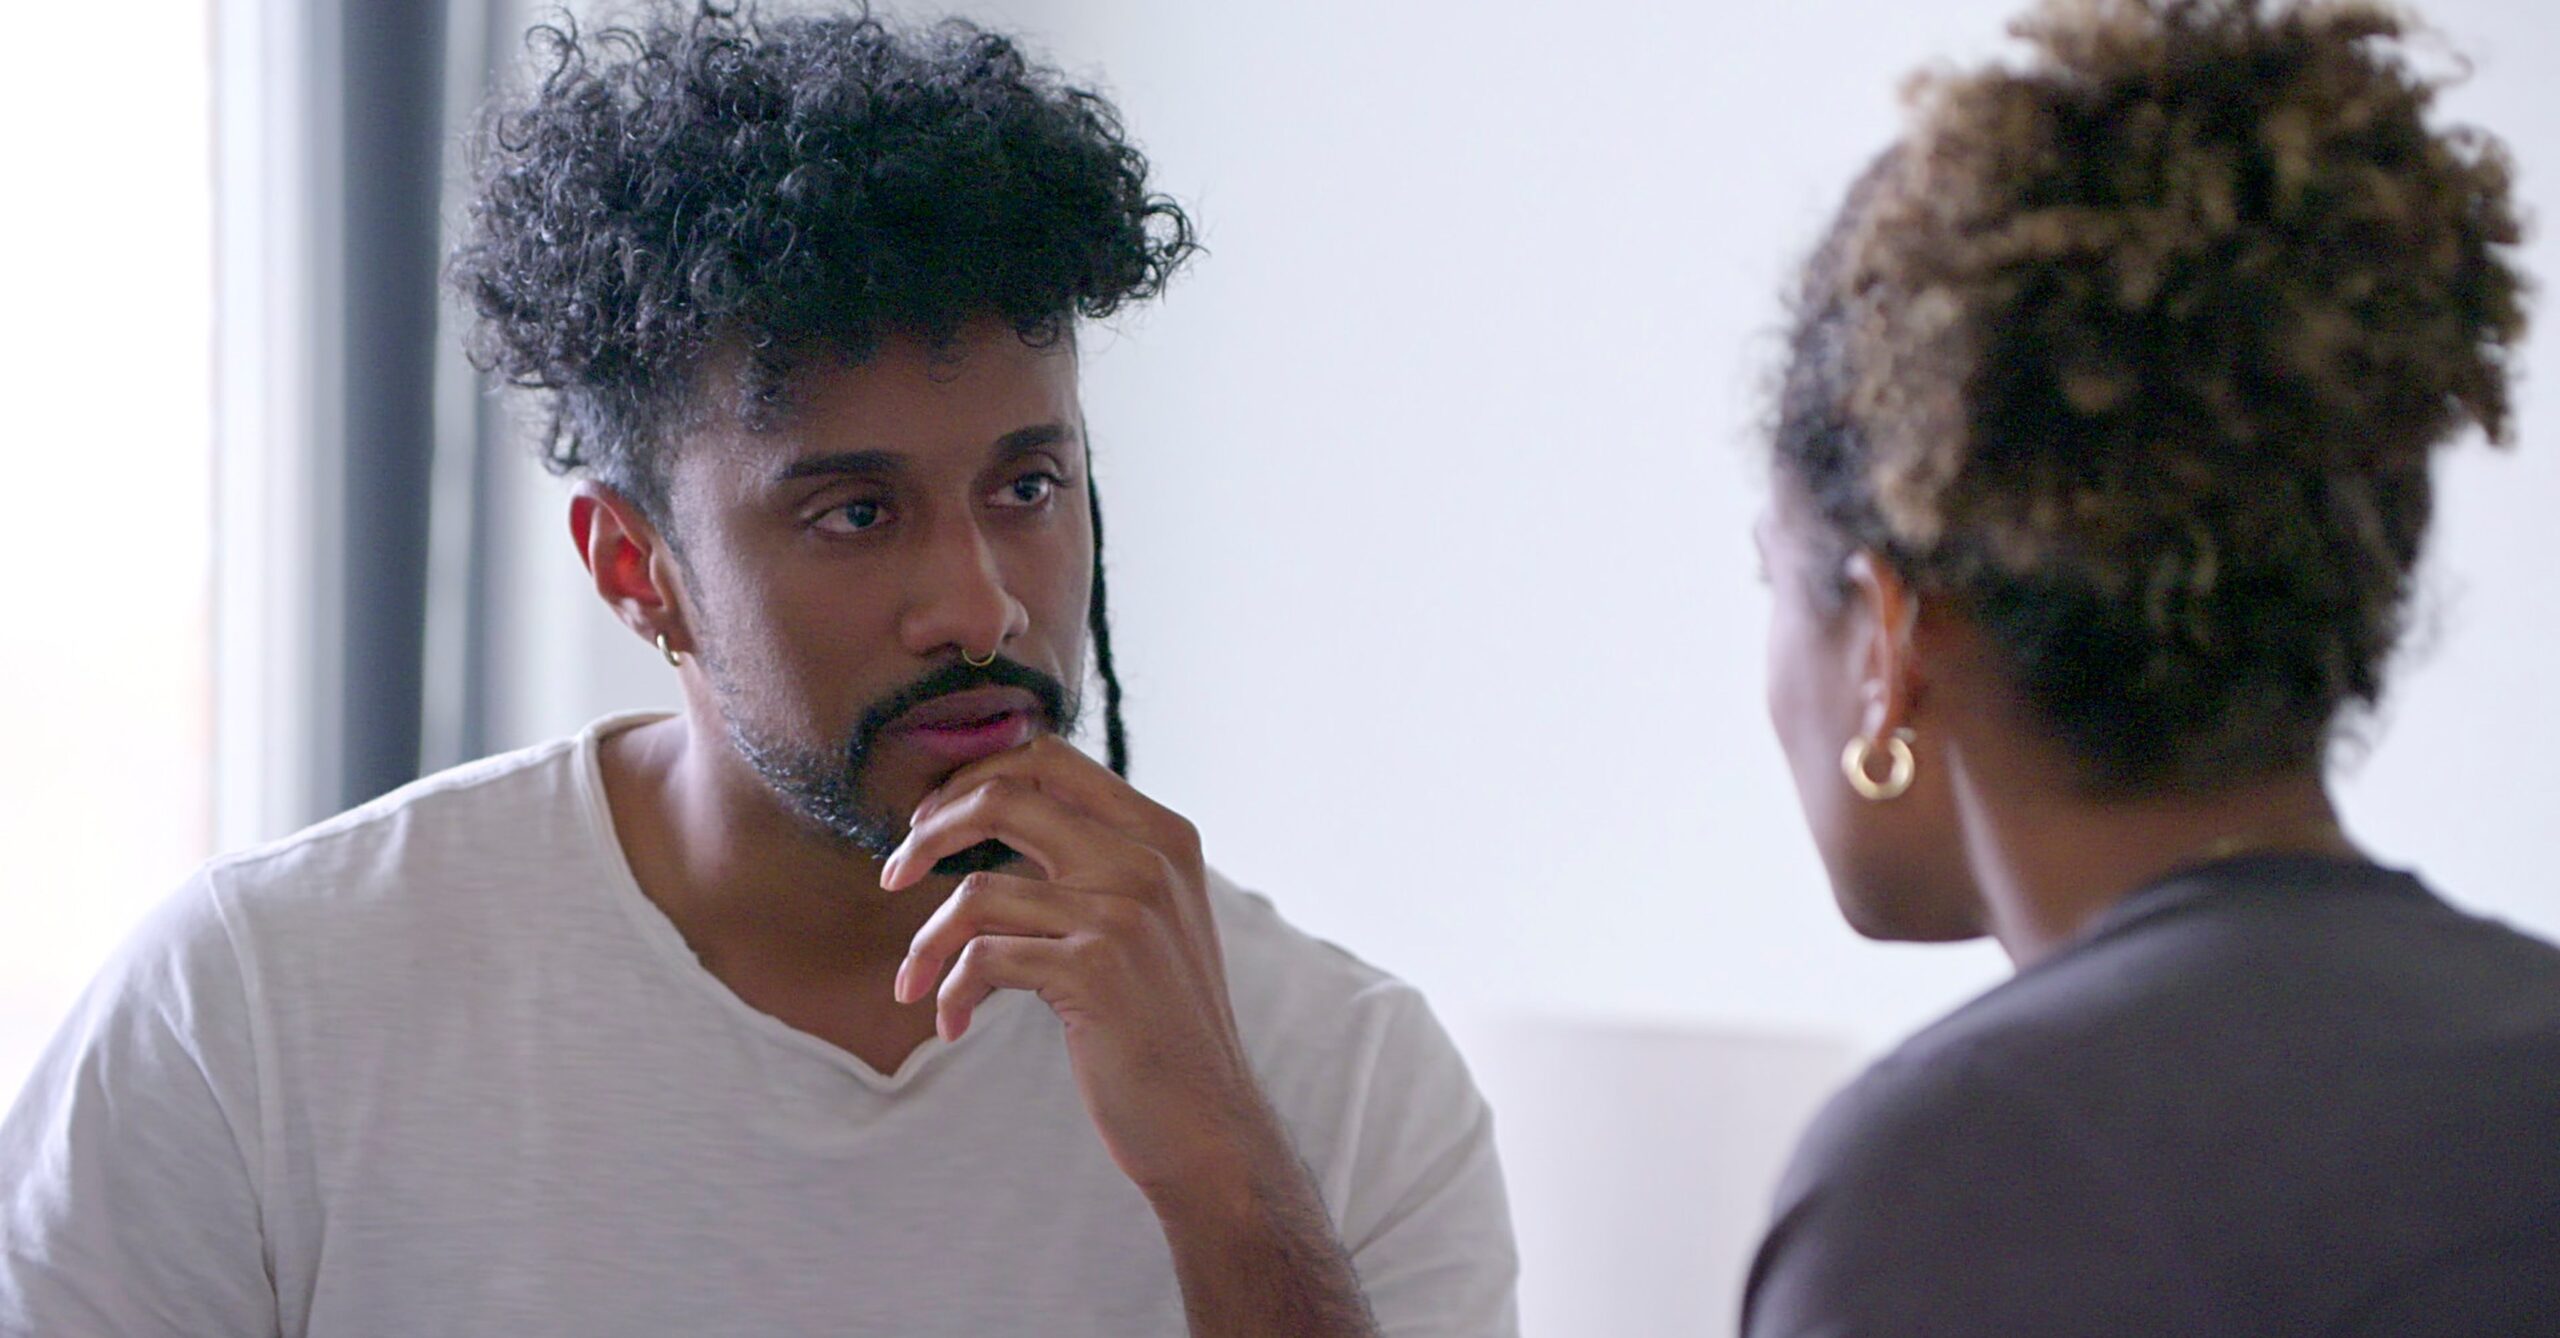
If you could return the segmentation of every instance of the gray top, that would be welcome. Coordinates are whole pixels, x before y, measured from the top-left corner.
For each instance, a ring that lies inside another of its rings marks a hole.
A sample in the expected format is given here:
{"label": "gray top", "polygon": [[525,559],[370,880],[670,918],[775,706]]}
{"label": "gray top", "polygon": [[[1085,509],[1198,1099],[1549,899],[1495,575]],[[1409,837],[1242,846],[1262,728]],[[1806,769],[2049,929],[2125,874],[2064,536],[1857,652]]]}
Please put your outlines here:
{"label": "gray top", "polygon": [[1750,1278],[1743,1323],[1748,1336],[2560,1334],[2560,948],[2450,908],[2413,877],[2367,864],[2263,855],[2192,870],[2126,898],[2074,946],[2021,973],[1907,1042],[1836,1097],[1799,1147]]}

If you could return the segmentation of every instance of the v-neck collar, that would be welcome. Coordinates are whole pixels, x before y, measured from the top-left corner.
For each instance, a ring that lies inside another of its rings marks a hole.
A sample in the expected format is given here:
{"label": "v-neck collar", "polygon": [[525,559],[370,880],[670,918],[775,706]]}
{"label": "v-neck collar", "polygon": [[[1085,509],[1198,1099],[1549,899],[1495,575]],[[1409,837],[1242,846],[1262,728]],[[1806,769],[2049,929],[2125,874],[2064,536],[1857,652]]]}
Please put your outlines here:
{"label": "v-neck collar", "polygon": [[668,915],[643,891],[616,830],[601,768],[602,741],[629,729],[669,718],[672,711],[617,712],[591,724],[577,736],[572,762],[574,786],[601,873],[601,891],[620,906],[651,953],[689,989],[707,997],[736,1023],[773,1043],[843,1071],[868,1088],[885,1095],[898,1093],[951,1053],[1002,1023],[1022,1002],[1013,992],[1000,991],[979,1007],[969,1032],[954,1043],[931,1036],[910,1051],[894,1072],[884,1074],[857,1055],[751,1006],[703,965]]}

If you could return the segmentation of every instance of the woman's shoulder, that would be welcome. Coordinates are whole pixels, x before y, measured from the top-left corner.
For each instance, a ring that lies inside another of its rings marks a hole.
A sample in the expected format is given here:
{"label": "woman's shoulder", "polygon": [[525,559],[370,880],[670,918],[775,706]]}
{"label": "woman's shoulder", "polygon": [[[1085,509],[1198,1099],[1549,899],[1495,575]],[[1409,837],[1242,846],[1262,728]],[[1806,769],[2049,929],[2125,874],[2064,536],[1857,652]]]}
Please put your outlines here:
{"label": "woman's shoulder", "polygon": [[[2145,1313],[2144,1331],[2251,1331],[2262,1314],[2339,1314],[2364,1300],[2375,1278],[2406,1277],[2547,1214],[2560,1181],[2560,950],[2446,904],[2412,880],[2299,872],[2170,889],[2121,910],[2080,941],[1909,1038],[1842,1090],[1806,1134],[1780,1193],[1778,1223],[1762,1256],[1763,1291],[1784,1314],[1840,1289],[1866,1295],[1881,1277],[1974,1295],[1972,1332],[2049,1332],[2058,1318],[2010,1308],[2045,1285],[2107,1302],[2078,1314]],[[2140,1308],[2181,1297],[2199,1309],[2172,1319]]]}

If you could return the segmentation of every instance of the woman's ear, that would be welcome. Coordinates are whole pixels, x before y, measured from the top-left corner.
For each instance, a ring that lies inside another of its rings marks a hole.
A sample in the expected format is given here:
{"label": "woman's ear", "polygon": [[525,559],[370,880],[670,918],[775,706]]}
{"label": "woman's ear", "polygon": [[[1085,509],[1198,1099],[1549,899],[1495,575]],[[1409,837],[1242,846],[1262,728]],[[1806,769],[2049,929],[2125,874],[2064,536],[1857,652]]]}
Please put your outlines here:
{"label": "woman's ear", "polygon": [[1861,550],[1849,556],[1843,569],[1850,585],[1847,615],[1852,622],[1846,648],[1853,661],[1848,667],[1862,697],[1861,735],[1877,740],[1911,726],[1922,695],[1924,680],[1915,646],[1920,609],[1919,595],[1901,574],[1871,552]]}

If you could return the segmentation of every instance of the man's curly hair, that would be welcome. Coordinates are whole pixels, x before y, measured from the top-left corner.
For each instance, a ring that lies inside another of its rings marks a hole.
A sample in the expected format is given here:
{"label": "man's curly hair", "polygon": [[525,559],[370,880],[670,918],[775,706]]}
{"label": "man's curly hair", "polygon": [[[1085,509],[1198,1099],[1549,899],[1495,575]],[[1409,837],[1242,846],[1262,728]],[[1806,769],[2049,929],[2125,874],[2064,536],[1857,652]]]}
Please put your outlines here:
{"label": "man's curly hair", "polygon": [[[584,472],[631,499],[673,543],[666,455],[699,414],[736,411],[754,422],[784,393],[791,367],[810,355],[864,360],[888,337],[948,346],[969,321],[994,316],[1032,344],[1071,336],[1074,322],[1155,297],[1197,247],[1187,215],[1147,185],[1147,165],[1107,100],[1030,61],[1010,39],[957,20],[909,32],[870,14],[764,16],[706,0],[689,10],[665,1],[631,21],[582,33],[572,20],[536,28],[528,42],[545,74],[522,100],[495,108],[481,134],[479,188],[449,276],[480,317],[470,345],[476,363],[551,400],[542,458],[555,473]],[[1125,773],[1126,746],[1110,646],[1099,499],[1090,492],[1096,556],[1089,625],[1104,690],[1109,761]],[[735,365],[737,384],[712,384],[715,369]]]}
{"label": "man's curly hair", "polygon": [[702,383],[716,352],[743,352],[764,397],[775,393],[792,359],[818,351],[861,360],[886,336],[946,343],[970,320],[993,315],[1036,343],[1155,295],[1196,247],[1182,209],[1146,186],[1147,165],[1107,101],[1030,62],[1010,39],[958,20],[905,32],[869,14],[765,16],[706,2],[691,11],[660,5],[634,21],[582,33],[571,20],[535,29],[528,44],[547,73],[522,101],[495,109],[482,133],[480,186],[450,276],[480,316],[471,349],[482,366],[553,398],[544,458],[555,472],[587,471],[665,524],[664,449],[713,388]]}
{"label": "man's curly hair", "polygon": [[2341,710],[2377,699],[2431,511],[2430,456],[2468,425],[2503,440],[2526,285],[2511,257],[2520,237],[2504,149],[2486,135],[2427,123],[2438,84],[2411,67],[2402,19],[2359,0],[2052,0],[2014,29],[2035,48],[2031,61],[1916,81],[1910,130],[1858,183],[1804,278],[1778,410],[1776,460],[1843,547],[1876,551],[1925,592],[1948,597],[1986,632],[2024,695],[2104,794],[2206,789],[2245,776],[2317,766]]}

